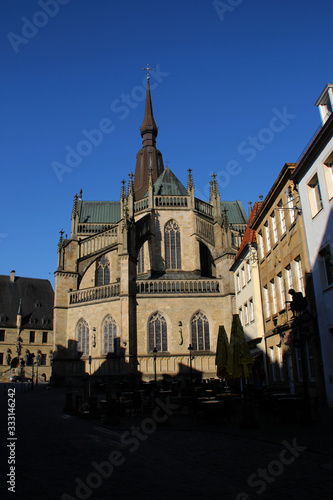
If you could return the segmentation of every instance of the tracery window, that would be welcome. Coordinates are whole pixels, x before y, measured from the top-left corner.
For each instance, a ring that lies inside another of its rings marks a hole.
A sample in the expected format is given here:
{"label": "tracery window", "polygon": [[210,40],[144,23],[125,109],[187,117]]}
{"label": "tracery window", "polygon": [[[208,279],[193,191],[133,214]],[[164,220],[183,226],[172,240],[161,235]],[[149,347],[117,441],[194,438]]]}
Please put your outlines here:
{"label": "tracery window", "polygon": [[149,352],[153,351],[154,347],[156,347],[157,351],[167,351],[167,324],[165,318],[161,314],[157,312],[151,318],[149,322]]}
{"label": "tracery window", "polygon": [[180,230],[178,225],[175,220],[170,220],[166,225],[164,230],[165,236],[165,261],[166,269],[181,269],[181,247]]}
{"label": "tracery window", "polygon": [[103,335],[103,350],[104,354],[113,353],[116,351],[116,346],[117,328],[116,323],[114,319],[110,314],[104,320],[102,329]]}
{"label": "tracery window", "polygon": [[207,318],[202,312],[198,312],[193,318],[191,323],[192,337],[192,345],[194,350],[210,350],[210,344],[209,323]]}
{"label": "tracery window", "polygon": [[110,283],[110,264],[108,259],[107,259],[104,254],[99,260],[97,263],[96,284],[96,286],[100,286],[105,285]]}
{"label": "tracery window", "polygon": [[83,355],[89,355],[89,328],[87,323],[84,319],[80,319],[80,320],[77,325],[76,329],[77,331],[77,335],[76,335],[78,343],[78,351],[83,353]]}
{"label": "tracery window", "polygon": [[143,273],[145,269],[144,268],[144,245],[142,245],[140,249],[138,254],[137,265],[137,273]]}

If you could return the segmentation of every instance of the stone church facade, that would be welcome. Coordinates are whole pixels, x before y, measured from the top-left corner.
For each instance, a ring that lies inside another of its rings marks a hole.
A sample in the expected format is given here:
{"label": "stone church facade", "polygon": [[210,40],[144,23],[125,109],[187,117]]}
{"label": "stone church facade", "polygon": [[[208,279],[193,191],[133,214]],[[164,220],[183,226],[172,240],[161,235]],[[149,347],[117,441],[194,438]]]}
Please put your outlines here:
{"label": "stone church facade", "polygon": [[62,231],[58,247],[58,265],[55,275],[54,334],[54,352],[53,374],[55,379],[74,379],[90,372],[101,380],[111,376],[117,379],[130,375],[146,380],[170,377],[188,378],[191,363],[194,378],[210,378],[216,376],[215,357],[218,328],[223,324],[229,334],[234,310],[234,290],[233,275],[230,270],[247,223],[247,216],[240,201],[221,201],[215,174],[210,183],[210,201],[206,202],[196,198],[192,172],[188,170],[188,180],[186,189],[168,167],[164,168],[162,154],[156,147],[157,127],[154,120],[148,76],[145,116],[141,127],[142,147],[137,155],[135,175],[130,174],[127,190],[123,180],[119,201],[87,201],[82,199],[82,192],[74,199],[70,239],[64,239]]}

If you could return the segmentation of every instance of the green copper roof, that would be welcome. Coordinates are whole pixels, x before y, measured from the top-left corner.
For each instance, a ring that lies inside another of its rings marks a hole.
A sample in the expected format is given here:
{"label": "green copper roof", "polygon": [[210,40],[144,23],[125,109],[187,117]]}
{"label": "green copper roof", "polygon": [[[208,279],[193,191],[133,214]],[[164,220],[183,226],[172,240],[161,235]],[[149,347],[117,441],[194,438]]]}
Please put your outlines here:
{"label": "green copper roof", "polygon": [[248,224],[248,218],[245,211],[243,206],[240,200],[234,201],[221,201],[221,213],[223,217],[225,208],[227,210],[227,214],[228,220],[230,224]]}
{"label": "green copper roof", "polygon": [[167,166],[165,169],[156,181],[154,185],[154,195],[159,195],[164,196],[162,195],[183,196],[188,196],[188,192],[182,184]]}
{"label": "green copper roof", "polygon": [[112,201],[79,201],[79,223],[115,223],[119,222],[120,218],[120,202]]}

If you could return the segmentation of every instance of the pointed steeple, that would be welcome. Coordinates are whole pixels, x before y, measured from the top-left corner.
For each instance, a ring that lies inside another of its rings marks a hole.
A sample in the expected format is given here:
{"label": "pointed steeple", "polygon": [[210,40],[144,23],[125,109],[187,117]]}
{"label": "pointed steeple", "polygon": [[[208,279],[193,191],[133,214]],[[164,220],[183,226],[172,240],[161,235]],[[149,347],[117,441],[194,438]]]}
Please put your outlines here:
{"label": "pointed steeple", "polygon": [[188,171],[188,179],[187,188],[188,192],[190,192],[194,190],[194,187],[192,173],[192,169],[189,168]]}
{"label": "pointed steeple", "polygon": [[154,120],[149,81],[149,77],[147,77],[147,87],[146,102],[144,119],[140,129],[141,135],[143,140],[142,142],[143,146],[156,146],[156,138],[158,133],[158,129]]}
{"label": "pointed steeple", "polygon": [[[162,155],[160,151],[156,147],[156,138],[158,133],[158,129],[154,120],[152,103],[150,90],[149,73],[147,74],[147,87],[145,111],[144,118],[140,130],[142,138],[142,147],[137,156],[134,180],[134,185],[135,199],[136,201],[144,197],[148,189],[149,169],[152,168],[153,179],[154,183],[164,170]],[[142,68],[145,69],[152,70],[152,68]]]}

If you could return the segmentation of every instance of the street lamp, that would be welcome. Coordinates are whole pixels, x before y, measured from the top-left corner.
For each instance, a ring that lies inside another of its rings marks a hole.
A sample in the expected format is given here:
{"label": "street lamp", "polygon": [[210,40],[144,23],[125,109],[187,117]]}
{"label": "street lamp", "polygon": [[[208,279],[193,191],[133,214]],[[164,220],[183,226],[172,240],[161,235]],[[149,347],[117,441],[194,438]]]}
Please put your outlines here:
{"label": "street lamp", "polygon": [[31,386],[31,390],[35,389],[34,388],[34,358],[35,356],[33,352],[31,355],[31,359],[32,373]]}
{"label": "street lamp", "polygon": [[154,359],[153,357],[154,361],[154,375],[155,387],[157,382],[156,365],[156,358],[157,352],[156,345],[153,349]]}
{"label": "street lamp", "polygon": [[189,344],[188,348],[189,352],[190,368],[190,383],[192,386],[192,361],[194,358],[192,355],[193,348],[191,344]]}
{"label": "street lamp", "polygon": [[38,384],[38,367],[40,363],[41,357],[41,351],[39,350],[37,351],[36,360],[36,387]]}

